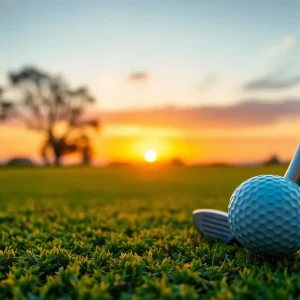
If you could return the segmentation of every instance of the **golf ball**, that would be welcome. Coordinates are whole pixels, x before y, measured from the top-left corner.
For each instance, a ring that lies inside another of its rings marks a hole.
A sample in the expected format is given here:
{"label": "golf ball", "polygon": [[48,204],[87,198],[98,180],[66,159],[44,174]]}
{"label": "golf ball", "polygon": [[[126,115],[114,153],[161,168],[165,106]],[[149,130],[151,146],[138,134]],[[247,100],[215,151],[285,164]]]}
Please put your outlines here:
{"label": "golf ball", "polygon": [[281,255],[293,253],[300,248],[300,189],[297,184],[280,176],[266,175],[253,177],[244,182],[236,189],[231,197],[229,205],[228,218],[231,229],[238,240],[246,249],[258,253],[270,255]]}

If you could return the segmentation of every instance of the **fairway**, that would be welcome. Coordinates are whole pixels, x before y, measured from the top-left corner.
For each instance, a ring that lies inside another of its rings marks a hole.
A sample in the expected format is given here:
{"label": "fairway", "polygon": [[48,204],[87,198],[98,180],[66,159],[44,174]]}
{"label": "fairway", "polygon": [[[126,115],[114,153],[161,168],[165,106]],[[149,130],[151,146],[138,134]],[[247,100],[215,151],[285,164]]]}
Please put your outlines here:
{"label": "fairway", "polygon": [[287,166],[274,167],[179,167],[119,168],[115,167],[99,168],[0,168],[0,298],[31,299],[117,299],[194,299],[198,298],[229,299],[251,298],[268,299],[293,299],[300,296],[299,254],[289,258],[266,259],[253,254],[235,245],[229,246],[200,237],[192,222],[192,210],[199,208],[213,208],[227,211],[230,196],[239,183],[252,176],[262,174],[273,174],[284,175]]}

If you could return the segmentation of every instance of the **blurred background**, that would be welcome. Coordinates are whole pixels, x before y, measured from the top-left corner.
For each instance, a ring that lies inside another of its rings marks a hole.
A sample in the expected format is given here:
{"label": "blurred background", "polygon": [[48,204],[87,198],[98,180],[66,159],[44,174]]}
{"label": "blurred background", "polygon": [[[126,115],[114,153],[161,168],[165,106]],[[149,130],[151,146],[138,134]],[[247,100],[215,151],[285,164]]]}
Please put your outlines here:
{"label": "blurred background", "polygon": [[76,1],[0,0],[0,163],[25,164],[91,164],[95,165],[152,162],[179,164],[248,164],[285,162],[290,159],[299,141],[300,119],[300,34],[299,1],[181,1],[142,1],[134,0],[92,1]]}

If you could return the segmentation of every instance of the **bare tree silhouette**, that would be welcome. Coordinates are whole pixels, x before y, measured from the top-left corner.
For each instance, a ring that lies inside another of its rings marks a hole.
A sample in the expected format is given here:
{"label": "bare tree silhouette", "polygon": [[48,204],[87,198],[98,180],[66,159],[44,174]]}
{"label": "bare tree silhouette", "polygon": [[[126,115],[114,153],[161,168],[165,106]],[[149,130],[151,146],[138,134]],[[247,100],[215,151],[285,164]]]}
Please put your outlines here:
{"label": "bare tree silhouette", "polygon": [[13,104],[10,102],[5,100],[3,96],[4,92],[4,89],[0,87],[0,122],[6,120],[7,118],[11,112],[13,107]]}
{"label": "bare tree silhouette", "polygon": [[26,67],[17,72],[13,72],[9,74],[9,79],[11,87],[11,92],[14,100],[9,102],[3,102],[2,106],[3,118],[7,110],[13,107],[13,113],[9,116],[18,121],[28,128],[44,134],[45,138],[41,148],[41,154],[46,164],[50,164],[52,158],[56,166],[61,165],[62,156],[77,152],[81,153],[83,163],[87,164],[91,162],[92,149],[90,139],[91,132],[99,129],[101,123],[96,119],[89,119],[84,117],[84,113],[88,107],[95,103],[95,98],[93,98],[85,87],[80,87],[72,90],[62,77],[58,76],[53,76],[33,67]]}

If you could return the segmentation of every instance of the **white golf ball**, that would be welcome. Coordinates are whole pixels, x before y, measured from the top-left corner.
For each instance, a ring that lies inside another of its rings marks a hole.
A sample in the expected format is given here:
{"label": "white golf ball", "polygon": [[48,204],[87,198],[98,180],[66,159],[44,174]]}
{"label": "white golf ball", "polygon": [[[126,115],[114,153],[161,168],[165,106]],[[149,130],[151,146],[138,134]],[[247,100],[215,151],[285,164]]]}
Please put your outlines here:
{"label": "white golf ball", "polygon": [[270,255],[280,255],[292,253],[296,251],[300,248],[300,189],[297,184],[280,176],[266,175],[251,178],[240,185],[234,192],[230,200],[228,215],[230,227],[238,241],[246,248],[254,252]]}

